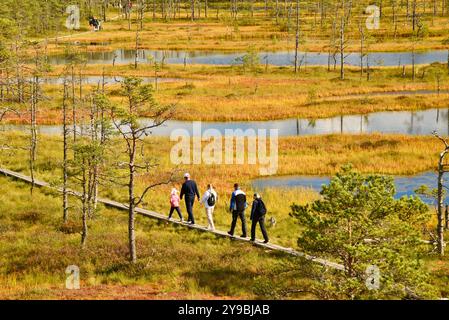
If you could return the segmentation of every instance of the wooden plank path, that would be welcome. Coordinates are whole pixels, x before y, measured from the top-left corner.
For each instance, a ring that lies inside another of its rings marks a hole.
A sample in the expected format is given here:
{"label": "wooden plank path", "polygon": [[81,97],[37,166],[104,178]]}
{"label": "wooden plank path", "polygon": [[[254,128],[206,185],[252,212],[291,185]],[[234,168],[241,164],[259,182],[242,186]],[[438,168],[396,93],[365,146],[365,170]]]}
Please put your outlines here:
{"label": "wooden plank path", "polygon": [[[136,208],[136,213],[146,217],[165,221],[199,231],[211,233],[221,237],[230,238],[234,240],[246,242],[250,243],[249,238],[234,237],[229,235],[228,233],[220,230],[212,231],[201,225],[193,225],[175,220],[168,220],[167,216],[159,213],[141,208]],[[270,243],[266,244],[259,240],[250,244],[253,244],[262,248],[286,253],[295,256],[304,258],[311,261],[336,270],[344,271],[344,266],[340,264],[306,254],[293,249]],[[24,175],[20,173],[3,168],[0,168],[0,173],[6,176],[29,183],[33,183],[31,177]],[[128,206],[122,203],[108,199],[102,198],[98,198],[98,202],[109,207],[122,210],[128,210]],[[62,192],[62,188],[57,188],[50,185],[49,183],[35,179],[34,185],[38,187],[48,188]],[[70,190],[71,195],[80,196],[80,193]]]}

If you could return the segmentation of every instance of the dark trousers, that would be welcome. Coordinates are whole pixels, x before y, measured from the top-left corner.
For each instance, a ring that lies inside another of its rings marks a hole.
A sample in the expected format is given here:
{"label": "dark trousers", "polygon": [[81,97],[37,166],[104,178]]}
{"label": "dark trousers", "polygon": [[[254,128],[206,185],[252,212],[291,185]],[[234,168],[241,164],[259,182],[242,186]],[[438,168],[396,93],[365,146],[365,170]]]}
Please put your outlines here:
{"label": "dark trousers", "polygon": [[256,217],[253,218],[251,228],[251,239],[254,240],[255,240],[255,238],[257,223],[259,223],[265,242],[269,240],[265,225],[265,214],[264,216]]}
{"label": "dark trousers", "polygon": [[180,219],[183,220],[182,214],[179,207],[171,207],[169,215],[169,220],[172,216],[174,211],[176,210],[178,214]]}
{"label": "dark trousers", "polygon": [[240,218],[240,219],[242,223],[242,234],[245,238],[247,234],[246,222],[245,215],[245,211],[233,211],[232,214],[232,223],[230,232],[233,236],[238,218]]}
{"label": "dark trousers", "polygon": [[188,215],[188,222],[192,222],[194,224],[195,222],[193,212],[193,206],[195,198],[193,197],[187,197],[186,195],[185,200],[186,208]]}

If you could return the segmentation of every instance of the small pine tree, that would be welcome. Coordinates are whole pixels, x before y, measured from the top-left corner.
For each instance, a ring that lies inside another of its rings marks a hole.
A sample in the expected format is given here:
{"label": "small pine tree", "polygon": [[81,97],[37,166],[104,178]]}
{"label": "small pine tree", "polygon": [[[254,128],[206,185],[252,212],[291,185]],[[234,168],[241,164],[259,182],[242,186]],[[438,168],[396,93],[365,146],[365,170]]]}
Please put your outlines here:
{"label": "small pine tree", "polygon": [[[126,166],[127,176],[125,184],[128,189],[128,208],[129,214],[128,231],[130,259],[134,264],[137,260],[136,238],[135,231],[135,219],[136,209],[142,202],[149,191],[155,187],[162,184],[169,184],[172,180],[172,174],[166,181],[160,181],[148,185],[138,194],[135,187],[135,182],[140,171],[148,175],[153,173],[156,174],[157,163],[150,157],[145,156],[143,147],[144,143],[144,138],[149,135],[151,130],[162,125],[171,118],[174,112],[174,105],[162,105],[158,104],[154,97],[153,86],[142,83],[142,79],[131,77],[126,77],[122,83],[122,94],[126,101],[126,105],[112,108],[111,118],[115,127],[124,140],[126,147],[126,152],[128,159]],[[138,118],[145,115],[152,119],[151,123],[143,124]]]}
{"label": "small pine tree", "polygon": [[[421,234],[420,227],[429,219],[428,208],[418,197],[406,197],[395,199],[395,186],[392,178],[378,175],[360,175],[348,164],[321,190],[321,199],[304,206],[293,204],[291,215],[297,218],[304,230],[298,241],[299,246],[307,253],[343,263],[346,272],[337,272],[322,279],[317,288],[334,298],[394,298],[432,296],[432,290],[426,284],[427,275],[421,264],[420,257],[424,249],[420,240]],[[371,265],[381,271],[377,280],[379,285],[375,291],[365,282],[369,281],[367,273]]]}

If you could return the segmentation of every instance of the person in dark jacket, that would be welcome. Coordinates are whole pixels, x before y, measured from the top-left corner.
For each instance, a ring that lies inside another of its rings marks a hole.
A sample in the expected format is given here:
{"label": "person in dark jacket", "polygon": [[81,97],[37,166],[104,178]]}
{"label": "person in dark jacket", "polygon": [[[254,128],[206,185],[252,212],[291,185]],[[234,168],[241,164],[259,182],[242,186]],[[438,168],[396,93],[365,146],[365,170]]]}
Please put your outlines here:
{"label": "person in dark jacket", "polygon": [[238,184],[234,184],[234,192],[232,193],[230,205],[230,210],[232,213],[232,219],[231,230],[227,233],[231,236],[233,236],[238,218],[240,218],[242,225],[242,233],[241,237],[246,239],[247,235],[246,221],[245,214],[245,210],[247,206],[246,194],[241,190]]}
{"label": "person in dark jacket", "polygon": [[100,24],[99,20],[92,16],[90,17],[89,18],[89,26],[90,26],[94,27],[94,31],[98,31],[100,26]]}
{"label": "person in dark jacket", "polygon": [[264,243],[268,243],[269,241],[268,235],[265,226],[265,219],[266,211],[267,213],[266,207],[260,195],[256,193],[255,195],[254,193],[254,200],[252,205],[251,216],[252,225],[251,228],[251,241],[255,242],[255,236],[257,223],[259,223],[264,239]]}
{"label": "person in dark jacket", "polygon": [[180,196],[181,201],[185,195],[186,212],[187,210],[188,214],[188,222],[191,224],[195,224],[195,222],[193,212],[193,207],[195,199],[195,195],[198,199],[199,202],[200,200],[200,195],[197,186],[196,182],[190,178],[190,174],[186,173],[184,176],[185,181],[182,186]]}

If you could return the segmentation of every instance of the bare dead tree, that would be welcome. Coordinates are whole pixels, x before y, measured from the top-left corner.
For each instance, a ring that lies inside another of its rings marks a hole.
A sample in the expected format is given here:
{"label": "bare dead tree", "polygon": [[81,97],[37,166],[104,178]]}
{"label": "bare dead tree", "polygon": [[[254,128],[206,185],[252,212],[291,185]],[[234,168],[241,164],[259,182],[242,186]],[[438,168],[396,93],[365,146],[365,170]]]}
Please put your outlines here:
{"label": "bare dead tree", "polygon": [[93,208],[91,204],[92,198],[92,172],[95,164],[94,161],[98,158],[97,155],[102,146],[96,144],[88,139],[80,139],[77,143],[73,145],[75,155],[72,161],[70,162],[71,166],[71,175],[74,180],[78,181],[78,184],[81,188],[81,192],[70,192],[80,199],[81,205],[82,221],[81,244],[82,248],[86,245],[88,233],[88,221],[91,214],[90,210]]}
{"label": "bare dead tree", "polygon": [[[77,156],[81,154],[81,165],[82,177],[81,181],[82,187],[82,195],[81,199],[82,205],[82,228],[81,245],[83,248],[86,244],[88,232],[87,218],[88,216],[87,208],[88,196],[88,181],[86,172],[87,172],[89,166],[85,163],[87,162],[86,155],[84,152],[77,152]],[[88,153],[87,156],[91,156]]]}
{"label": "bare dead tree", "polygon": [[30,115],[30,131],[29,162],[30,176],[32,181],[30,190],[32,194],[33,192],[35,181],[34,168],[34,164],[36,160],[37,148],[37,122],[36,117],[38,100],[39,84],[39,78],[36,74],[33,78],[31,85],[31,94],[30,111],[29,109]]}
{"label": "bare dead tree", "polygon": [[340,80],[344,80],[345,78],[345,60],[346,56],[345,54],[345,50],[347,46],[347,41],[345,37],[346,23],[345,17],[341,17],[340,28],[339,52],[340,56]]}
{"label": "bare dead tree", "polygon": [[298,54],[300,38],[300,6],[299,8],[300,3],[299,0],[296,0],[296,24],[295,43],[295,73],[299,72],[298,71],[298,58],[299,60]]}
{"label": "bare dead tree", "polygon": [[138,14],[139,14],[138,18],[139,22],[139,26],[140,30],[143,30],[143,25],[144,17],[146,6],[146,4],[144,0],[139,0],[139,7]]}
{"label": "bare dead tree", "polygon": [[448,167],[445,163],[445,159],[449,151],[449,145],[448,141],[441,136],[436,132],[434,132],[434,136],[441,141],[444,145],[444,150],[439,154],[438,169],[437,192],[437,237],[438,251],[441,256],[443,256],[445,252],[444,231],[444,203],[443,178],[444,174],[448,172]]}
{"label": "bare dead tree", "polygon": [[131,15],[132,5],[131,0],[128,0],[126,5],[125,14],[126,17],[128,21],[128,30],[131,30]]}
{"label": "bare dead tree", "polygon": [[413,0],[412,5],[412,30],[414,31],[416,30],[417,22],[417,0]]}
{"label": "bare dead tree", "polygon": [[416,78],[416,46],[419,42],[423,40],[425,36],[424,27],[424,26],[421,21],[418,20],[416,23],[417,25],[417,30],[413,29],[412,42],[412,80],[414,81]]}
{"label": "bare dead tree", "polygon": [[67,192],[77,197],[81,203],[82,228],[81,237],[81,246],[85,247],[88,235],[88,221],[93,217],[96,210],[99,181],[109,174],[106,162],[106,152],[109,146],[107,142],[109,136],[110,130],[104,128],[105,132],[101,132],[103,126],[101,108],[109,105],[109,101],[104,95],[97,91],[95,91],[88,96],[89,100],[89,122],[86,129],[73,146],[74,156],[72,160],[68,161],[71,180],[76,181],[78,186],[81,191],[77,192],[66,189]]}
{"label": "bare dead tree", "polygon": [[363,64],[364,65],[363,61],[366,55],[365,50],[365,42],[366,38],[365,31],[362,22],[363,21],[359,21],[359,26],[358,26],[360,37],[360,75],[361,79],[363,76],[364,68]]}
{"label": "bare dead tree", "polygon": [[394,34],[394,38],[396,38],[397,37],[398,25],[397,5],[397,0],[392,0],[392,16],[393,22]]}
{"label": "bare dead tree", "polygon": [[137,71],[138,65],[138,53],[140,36],[139,35],[139,29],[136,30],[135,39],[135,50],[134,65],[134,69],[136,69]]}
{"label": "bare dead tree", "polygon": [[63,121],[63,185],[62,189],[63,207],[63,222],[66,223],[68,222],[69,213],[68,190],[68,145],[69,139],[68,116],[68,109],[67,102],[69,97],[67,81],[64,79],[63,99],[62,103]]}
{"label": "bare dead tree", "polygon": [[329,44],[327,45],[328,53],[328,71],[330,71],[332,62],[333,62],[333,66],[334,70],[336,69],[336,65],[337,61],[336,57],[337,53],[336,36],[336,17],[334,17],[332,23],[331,31],[329,39]]}
{"label": "bare dead tree", "polygon": [[88,183],[88,197],[87,201],[88,205],[88,217],[91,219],[97,208],[98,198],[98,189],[100,182],[100,178],[103,177],[103,172],[107,171],[105,162],[106,158],[106,152],[109,146],[108,144],[111,133],[109,120],[106,119],[104,115],[106,110],[109,109],[111,104],[108,98],[101,92],[98,91],[91,94],[90,99],[90,124],[89,128],[90,138],[90,144],[94,147],[89,160]]}
{"label": "bare dead tree", "polygon": [[30,119],[30,134],[29,157],[29,167],[31,179],[32,180],[30,192],[33,193],[35,182],[34,167],[37,156],[37,145],[38,141],[37,134],[37,111],[39,102],[43,98],[40,86],[40,81],[41,75],[47,71],[48,67],[46,64],[46,56],[41,51],[41,46],[37,42],[32,44],[35,51],[34,62],[34,68],[32,71],[32,77],[30,85],[30,105],[29,109]]}

